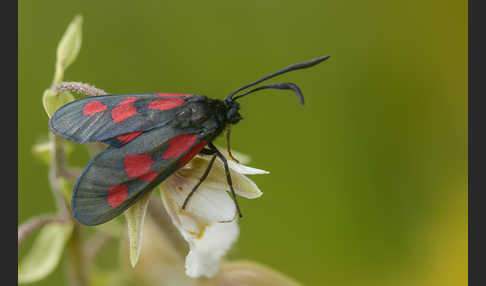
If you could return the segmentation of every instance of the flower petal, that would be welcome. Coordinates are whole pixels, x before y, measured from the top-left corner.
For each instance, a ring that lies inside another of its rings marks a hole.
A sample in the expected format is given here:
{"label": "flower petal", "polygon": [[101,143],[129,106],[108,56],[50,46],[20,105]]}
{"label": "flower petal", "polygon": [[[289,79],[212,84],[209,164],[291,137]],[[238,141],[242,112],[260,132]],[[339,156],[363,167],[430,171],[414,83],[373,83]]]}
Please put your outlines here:
{"label": "flower petal", "polygon": [[[241,174],[247,175],[260,174],[268,174],[271,172],[263,170],[246,166],[242,164],[246,164],[250,162],[250,157],[241,153],[232,150],[232,154],[240,161],[240,163],[234,162],[236,161],[231,160],[226,150],[227,149],[218,148],[228,160],[228,162],[229,168]],[[199,155],[195,157],[205,160],[209,162],[211,158],[211,156],[198,154]]]}
{"label": "flower petal", "polygon": [[186,275],[196,278],[201,276],[212,277],[218,272],[220,261],[236,240],[239,234],[239,229],[236,221],[222,223],[214,222],[209,222],[189,212],[183,211],[174,199],[169,188],[165,185],[160,188],[161,197],[164,205],[175,226],[180,232],[189,245],[190,250],[186,258]]}
{"label": "flower petal", "polygon": [[162,201],[166,209],[174,224],[186,240],[187,240],[194,236],[202,235],[206,226],[207,222],[199,222],[194,216],[187,212],[182,211],[175,201],[171,197],[170,193],[167,187],[161,184],[159,189]]}
{"label": "flower petal", "polygon": [[263,170],[246,166],[235,162],[233,161],[228,161],[229,168],[241,174],[247,175],[262,174],[268,174],[271,172]]}
{"label": "flower petal", "polygon": [[[237,194],[243,197],[251,199],[259,197],[263,194],[262,193],[255,183],[251,180],[237,171],[230,168],[230,172],[234,189]],[[208,176],[201,186],[206,189],[210,189],[222,191],[229,191],[229,188],[223,163],[218,160],[216,160]],[[180,169],[177,173],[186,179],[191,177],[200,178],[207,167],[208,163],[207,159],[198,158],[194,158],[191,162],[189,167],[187,168]],[[262,170],[255,169],[255,170],[262,171]]]}
{"label": "flower petal", "polygon": [[181,175],[179,171],[161,183],[170,200],[180,209],[180,212],[186,212],[208,222],[217,222],[230,221],[236,219],[236,209],[233,200],[226,192],[222,192],[217,189],[212,188],[203,183],[193,195],[186,206],[185,210],[182,210],[182,206],[185,200],[193,188],[199,181],[199,176],[189,173],[185,175]]}
{"label": "flower petal", "polygon": [[239,229],[235,220],[234,222],[224,223],[215,223],[208,226],[203,236],[199,239],[192,239],[187,242],[189,242],[190,250],[186,258],[186,274],[189,276],[194,278],[203,276],[212,277],[216,275],[219,269],[219,263],[223,256],[227,253],[231,246],[236,240],[239,234]]}
{"label": "flower petal", "polygon": [[302,285],[295,280],[265,265],[259,263],[248,261],[232,261],[230,262],[224,262],[221,266],[221,268],[217,276],[213,280],[216,285],[250,285],[281,286],[298,286]]}

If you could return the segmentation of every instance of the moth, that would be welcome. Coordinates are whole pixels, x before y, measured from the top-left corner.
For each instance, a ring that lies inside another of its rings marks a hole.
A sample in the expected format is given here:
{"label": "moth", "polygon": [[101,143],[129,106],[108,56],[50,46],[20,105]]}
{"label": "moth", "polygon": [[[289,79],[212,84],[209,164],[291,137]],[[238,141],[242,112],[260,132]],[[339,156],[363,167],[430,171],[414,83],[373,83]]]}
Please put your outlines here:
{"label": "moth", "polygon": [[304,97],[299,87],[292,83],[281,83],[261,85],[252,89],[247,89],[269,79],[290,71],[307,68],[327,60],[330,56],[324,56],[305,62],[294,64],[241,87],[231,93],[223,100],[210,98],[202,95],[161,93],[108,95],[88,97],[73,101],[61,107],[54,113],[49,122],[49,128],[56,135],[76,143],[103,142],[109,145],[106,149],[93,157],[77,179],[74,186],[71,205],[73,217],[81,223],[88,225],[97,225],[108,221],[119,215],[184,165],[199,153],[212,156],[204,173],[185,200],[182,209],[186,207],[191,197],[207,177],[217,157],[224,165],[228,186],[240,218],[241,214],[233,187],[226,157],[211,142],[226,130],[228,154],[233,159],[229,143],[230,133],[230,126],[238,123],[242,118],[239,112],[240,106],[237,100],[251,93],[266,89],[292,90],[303,105]]}

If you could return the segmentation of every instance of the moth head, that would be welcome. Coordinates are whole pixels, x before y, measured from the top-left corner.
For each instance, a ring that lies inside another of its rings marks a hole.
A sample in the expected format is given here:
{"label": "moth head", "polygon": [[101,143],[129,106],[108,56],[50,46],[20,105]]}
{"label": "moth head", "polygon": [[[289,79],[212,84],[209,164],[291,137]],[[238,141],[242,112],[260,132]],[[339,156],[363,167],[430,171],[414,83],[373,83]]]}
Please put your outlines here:
{"label": "moth head", "polygon": [[240,107],[238,102],[234,101],[229,101],[231,102],[226,102],[229,104],[227,106],[228,110],[226,114],[226,121],[231,124],[235,124],[239,122],[242,118],[242,117],[239,112]]}

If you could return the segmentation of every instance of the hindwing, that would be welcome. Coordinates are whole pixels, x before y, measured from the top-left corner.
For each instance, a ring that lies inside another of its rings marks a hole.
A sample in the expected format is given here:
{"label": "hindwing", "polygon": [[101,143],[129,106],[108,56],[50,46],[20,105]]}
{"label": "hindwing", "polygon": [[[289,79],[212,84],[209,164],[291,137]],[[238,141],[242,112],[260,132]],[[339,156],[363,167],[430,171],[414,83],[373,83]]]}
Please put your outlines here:
{"label": "hindwing", "polygon": [[198,129],[187,129],[183,132],[168,125],[142,134],[129,143],[119,148],[111,146],[93,158],[75,183],[72,199],[72,208],[73,216],[79,221],[88,225],[96,225],[110,220],[120,214],[195,156],[205,146],[207,142]]}

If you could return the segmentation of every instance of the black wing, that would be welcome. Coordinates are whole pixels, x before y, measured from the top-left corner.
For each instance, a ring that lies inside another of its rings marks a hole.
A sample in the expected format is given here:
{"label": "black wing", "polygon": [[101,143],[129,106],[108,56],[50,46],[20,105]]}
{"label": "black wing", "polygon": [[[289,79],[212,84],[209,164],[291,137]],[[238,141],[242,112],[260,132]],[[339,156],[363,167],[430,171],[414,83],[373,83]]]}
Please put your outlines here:
{"label": "black wing", "polygon": [[49,122],[49,127],[53,133],[63,138],[79,143],[102,141],[118,147],[129,142],[143,133],[154,128],[163,127],[169,123],[179,108],[196,96],[192,95],[152,94],[136,94],[134,95],[109,95],[85,98],[80,99],[67,104],[56,111],[53,115]]}

